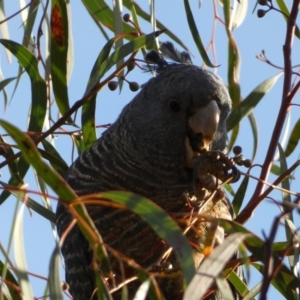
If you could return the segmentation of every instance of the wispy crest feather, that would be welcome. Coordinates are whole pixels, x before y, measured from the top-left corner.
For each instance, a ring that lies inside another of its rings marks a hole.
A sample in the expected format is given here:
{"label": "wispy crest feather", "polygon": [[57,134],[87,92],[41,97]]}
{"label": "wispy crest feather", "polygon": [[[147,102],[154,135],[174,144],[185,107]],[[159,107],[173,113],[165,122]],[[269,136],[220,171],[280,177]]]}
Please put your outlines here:
{"label": "wispy crest feather", "polygon": [[[178,65],[176,64],[181,64],[192,65],[192,61],[190,55],[185,51],[181,52],[177,50],[171,42],[162,42],[164,43],[160,43],[159,53],[155,51],[151,51],[146,54],[145,59],[151,66],[149,67],[150,71],[157,71],[158,73],[163,70],[171,66]],[[168,60],[172,61],[170,62],[166,61]]]}

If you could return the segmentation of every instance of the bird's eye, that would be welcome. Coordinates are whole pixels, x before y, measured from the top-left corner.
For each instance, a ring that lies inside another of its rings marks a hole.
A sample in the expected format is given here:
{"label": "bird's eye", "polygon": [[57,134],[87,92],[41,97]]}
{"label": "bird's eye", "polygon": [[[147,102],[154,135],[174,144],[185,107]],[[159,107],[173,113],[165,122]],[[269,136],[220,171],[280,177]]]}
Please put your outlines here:
{"label": "bird's eye", "polygon": [[169,103],[170,108],[175,112],[179,112],[181,109],[180,104],[176,101],[175,100],[171,100]]}

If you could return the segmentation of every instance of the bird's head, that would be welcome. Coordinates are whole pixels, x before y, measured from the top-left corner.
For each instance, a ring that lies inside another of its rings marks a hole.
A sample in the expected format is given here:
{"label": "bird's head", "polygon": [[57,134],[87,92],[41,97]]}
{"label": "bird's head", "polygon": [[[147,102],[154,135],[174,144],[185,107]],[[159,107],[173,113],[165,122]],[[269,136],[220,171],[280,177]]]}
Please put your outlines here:
{"label": "bird's head", "polygon": [[[122,114],[126,119],[130,131],[134,132],[138,144],[142,146],[143,151],[158,149],[162,155],[177,155],[184,153],[186,166],[191,168],[193,158],[203,151],[214,150],[227,151],[227,142],[226,119],[231,107],[231,101],[227,89],[222,81],[217,75],[190,64],[166,64],[157,69],[157,76],[148,81],[142,88],[140,92],[124,110]],[[148,157],[149,153],[145,155]]]}

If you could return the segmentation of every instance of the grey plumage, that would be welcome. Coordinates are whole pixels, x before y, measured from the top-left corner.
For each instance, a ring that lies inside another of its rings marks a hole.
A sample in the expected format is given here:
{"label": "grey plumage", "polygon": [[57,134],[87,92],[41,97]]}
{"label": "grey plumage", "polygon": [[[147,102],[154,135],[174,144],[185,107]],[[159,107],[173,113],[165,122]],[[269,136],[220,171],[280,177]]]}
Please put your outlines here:
{"label": "grey plumage", "polygon": [[[142,89],[124,109],[114,124],[106,130],[93,146],[82,154],[70,168],[65,179],[78,195],[82,195],[111,190],[127,190],[148,197],[169,213],[190,211],[182,196],[183,193],[194,194],[192,161],[197,152],[205,148],[211,150],[227,151],[226,117],[231,107],[231,102],[226,88],[219,77],[208,71],[189,64],[188,56],[183,54],[181,64],[169,64],[160,56],[155,55],[160,59],[157,70],[158,76],[149,80]],[[147,225],[131,212],[98,205],[89,205],[87,209],[105,243],[131,258],[144,267],[149,267],[159,260],[160,256],[168,247]],[[93,272],[90,267],[93,254],[79,229],[75,227],[68,235],[62,247],[66,270],[66,279],[70,287],[70,292],[75,300],[89,299],[95,287]],[[181,279],[178,278],[161,283],[162,291],[166,299],[180,299],[182,295]],[[61,236],[71,221],[71,217],[63,204],[58,204],[56,222],[59,236]],[[210,214],[220,217],[216,211],[220,206],[225,212],[225,218],[231,218],[230,206],[226,198],[221,200]],[[111,256],[116,281],[121,280],[121,274],[117,260]],[[171,256],[170,261],[175,271],[179,268],[175,257]],[[200,234],[190,233],[189,238],[197,242]],[[153,52],[147,59],[156,60]],[[132,276],[133,271],[128,268],[128,276]],[[136,288],[133,283],[132,290]]]}

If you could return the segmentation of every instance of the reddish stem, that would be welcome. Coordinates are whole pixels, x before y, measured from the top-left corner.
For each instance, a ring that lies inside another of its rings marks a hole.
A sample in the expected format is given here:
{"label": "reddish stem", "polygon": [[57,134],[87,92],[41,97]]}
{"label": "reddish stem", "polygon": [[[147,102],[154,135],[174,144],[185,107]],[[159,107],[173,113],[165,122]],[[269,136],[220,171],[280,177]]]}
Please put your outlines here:
{"label": "reddish stem", "polygon": [[[277,120],[271,139],[263,166],[261,172],[260,178],[262,181],[266,181],[269,174],[270,170],[277,146],[280,136],[285,120],[287,114],[290,108],[290,105],[296,92],[299,88],[299,86],[295,87],[291,92],[292,72],[291,55],[294,35],[295,31],[295,25],[299,9],[300,4],[300,0],[294,0],[293,3],[290,15],[288,18],[287,23],[286,38],[285,43],[283,47],[284,65],[284,81],[283,88],[282,101]],[[253,212],[263,199],[261,196],[263,192],[264,185],[260,180],[257,185],[253,195],[249,202],[246,206],[237,217],[235,221],[242,224],[244,223],[252,216]]]}

